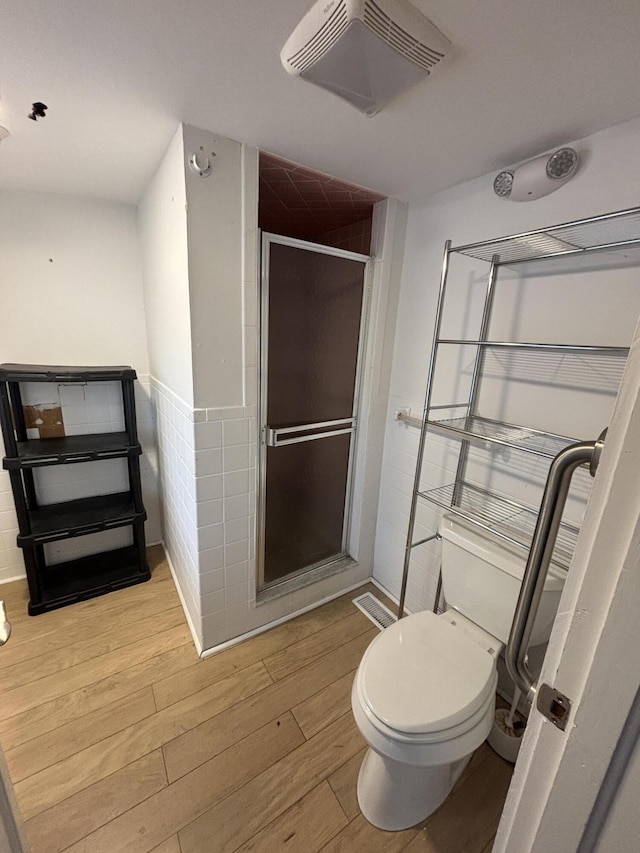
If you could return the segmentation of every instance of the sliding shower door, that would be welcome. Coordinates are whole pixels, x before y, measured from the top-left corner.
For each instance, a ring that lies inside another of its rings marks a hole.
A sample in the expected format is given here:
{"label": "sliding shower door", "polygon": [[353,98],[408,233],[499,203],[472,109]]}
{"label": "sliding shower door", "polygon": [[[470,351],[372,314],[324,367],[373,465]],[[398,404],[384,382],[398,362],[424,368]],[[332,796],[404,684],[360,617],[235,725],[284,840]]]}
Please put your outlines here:
{"label": "sliding shower door", "polygon": [[359,378],[362,358],[367,262],[366,256],[263,233],[261,336],[261,425],[258,560],[259,585],[263,588],[347,557],[351,480],[357,427]]}

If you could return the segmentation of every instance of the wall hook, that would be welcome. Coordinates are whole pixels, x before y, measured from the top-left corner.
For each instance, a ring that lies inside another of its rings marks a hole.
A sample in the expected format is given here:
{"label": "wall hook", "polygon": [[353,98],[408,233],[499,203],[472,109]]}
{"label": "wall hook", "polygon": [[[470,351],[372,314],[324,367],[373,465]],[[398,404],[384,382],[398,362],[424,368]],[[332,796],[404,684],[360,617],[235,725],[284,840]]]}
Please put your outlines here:
{"label": "wall hook", "polygon": [[[211,174],[212,168],[210,159],[207,156],[204,160],[204,164],[200,165],[198,161],[198,153],[193,153],[189,158],[189,166],[193,172],[201,177],[207,177]],[[212,156],[216,156],[215,155],[212,151]]]}

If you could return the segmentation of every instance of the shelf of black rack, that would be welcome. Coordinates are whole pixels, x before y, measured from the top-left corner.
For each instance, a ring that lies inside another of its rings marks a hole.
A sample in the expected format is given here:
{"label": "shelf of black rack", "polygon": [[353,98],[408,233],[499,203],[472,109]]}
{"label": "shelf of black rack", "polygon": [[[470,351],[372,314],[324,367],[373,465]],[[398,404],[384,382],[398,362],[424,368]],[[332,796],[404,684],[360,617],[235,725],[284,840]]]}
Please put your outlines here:
{"label": "shelf of black rack", "polygon": [[13,382],[44,382],[77,383],[133,380],[137,377],[135,370],[129,366],[57,366],[29,364],[2,363],[0,367],[0,381]]}
{"label": "shelf of black rack", "polygon": [[3,467],[7,470],[30,468],[53,465],[103,460],[131,456],[139,456],[142,452],[140,444],[132,445],[129,441],[127,432],[113,432],[109,433],[78,435],[55,438],[35,439],[16,442],[17,456],[3,458]]}
{"label": "shelf of black rack", "polygon": [[28,511],[30,530],[29,534],[17,536],[18,547],[26,547],[99,532],[133,524],[146,519],[145,511],[137,512],[131,492],[125,492],[80,499],[42,506]]}
{"label": "shelf of black rack", "polygon": [[122,588],[146,581],[151,577],[146,561],[135,546],[104,552],[74,560],[48,566],[40,573],[41,601],[36,604],[29,603],[29,615],[35,615]]}

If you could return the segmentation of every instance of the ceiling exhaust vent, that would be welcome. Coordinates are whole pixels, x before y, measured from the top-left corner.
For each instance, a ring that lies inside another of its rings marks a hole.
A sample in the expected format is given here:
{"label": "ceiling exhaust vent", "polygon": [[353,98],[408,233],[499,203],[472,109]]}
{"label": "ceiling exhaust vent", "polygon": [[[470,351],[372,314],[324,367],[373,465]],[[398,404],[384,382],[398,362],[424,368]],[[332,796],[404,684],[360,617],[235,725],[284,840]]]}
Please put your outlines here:
{"label": "ceiling exhaust vent", "polygon": [[401,92],[430,75],[450,53],[450,43],[434,25],[406,0],[319,0],[303,18],[285,44],[280,54],[283,65],[288,72],[328,90],[346,100],[367,115],[374,115]]}

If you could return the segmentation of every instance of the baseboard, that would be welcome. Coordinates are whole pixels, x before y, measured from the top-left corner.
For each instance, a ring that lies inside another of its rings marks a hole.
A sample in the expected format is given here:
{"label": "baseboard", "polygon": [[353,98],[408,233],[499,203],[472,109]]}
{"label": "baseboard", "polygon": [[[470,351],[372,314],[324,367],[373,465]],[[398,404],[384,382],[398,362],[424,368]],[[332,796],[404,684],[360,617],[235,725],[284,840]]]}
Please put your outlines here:
{"label": "baseboard", "polygon": [[200,655],[201,658],[206,658],[251,638],[259,635],[277,626],[293,619],[357,589],[368,583],[368,579],[360,581],[344,590],[330,595],[316,602],[252,630],[203,651]]}
{"label": "baseboard", "polygon": [[375,586],[397,606],[399,606],[399,599],[385,588],[382,584],[372,577],[369,580],[370,583]]}
{"label": "baseboard", "polygon": [[0,586],[4,584],[14,582],[20,580],[26,580],[26,572],[18,575],[7,578],[0,579]]}
{"label": "baseboard", "polygon": [[163,548],[166,560],[173,579],[174,583],[187,623],[190,630],[195,647],[199,657],[203,657],[203,651],[194,626],[179,584],[176,573],[167,549],[163,542],[155,544],[161,544]]}

